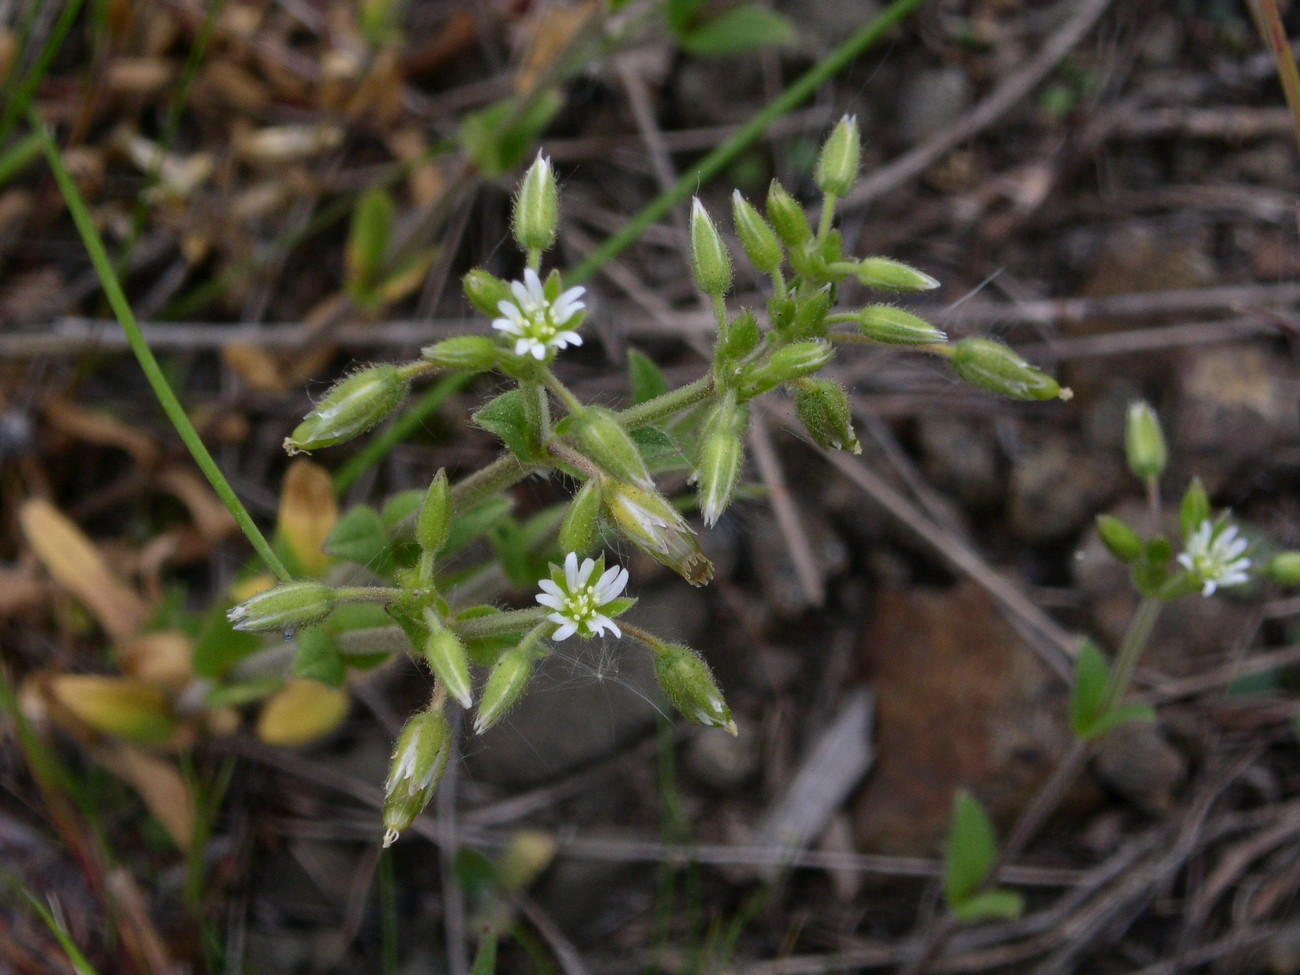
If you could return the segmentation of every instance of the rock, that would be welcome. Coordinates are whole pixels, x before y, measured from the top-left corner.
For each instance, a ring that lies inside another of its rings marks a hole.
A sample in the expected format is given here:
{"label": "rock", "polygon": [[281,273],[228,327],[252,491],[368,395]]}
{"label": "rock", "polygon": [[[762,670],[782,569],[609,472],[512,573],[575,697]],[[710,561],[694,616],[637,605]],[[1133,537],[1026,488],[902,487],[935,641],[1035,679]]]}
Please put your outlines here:
{"label": "rock", "polygon": [[972,95],[970,83],[965,71],[956,67],[941,67],[921,71],[910,77],[900,92],[899,124],[903,140],[910,144],[921,142],[953,126],[970,105]]}
{"label": "rock", "polygon": [[[747,535],[753,567],[759,578],[768,607],[775,616],[784,619],[795,619],[810,608],[808,596],[800,582],[786,539],[771,508],[756,509],[747,525]],[[791,502],[799,511],[799,523],[809,541],[815,563],[825,584],[848,567],[849,551],[843,539],[829,522],[826,510],[815,503],[817,495],[798,483],[792,469],[790,485],[792,491]],[[811,503],[803,504],[799,497],[807,497]]]}
{"label": "rock", "polygon": [[1062,540],[1083,528],[1093,514],[1122,482],[1119,462],[1074,451],[1064,440],[1052,439],[1039,445],[1028,446],[1015,458],[1010,479],[1008,521],[1010,530],[1018,537],[1032,544],[1043,544]]}
{"label": "rock", "polygon": [[940,490],[954,498],[966,509],[986,508],[997,502],[1004,492],[999,469],[1000,454],[994,433],[990,425],[975,419],[957,416],[925,415],[917,420],[916,434],[923,457],[923,468],[928,478]]}
{"label": "rock", "polygon": [[1168,812],[1172,807],[1176,792],[1186,777],[1187,763],[1183,755],[1166,740],[1155,725],[1147,723],[1130,723],[1117,728],[1098,742],[1094,767],[1099,777],[1110,789],[1152,815]]}
{"label": "rock", "polygon": [[946,591],[892,590],[880,593],[876,612],[861,641],[861,661],[877,703],[876,763],[854,806],[857,838],[869,850],[903,855],[934,854],[946,832],[953,794],[958,787],[972,788],[996,819],[1005,821],[1025,806],[1067,749],[1071,738],[1065,726],[1066,690],[1003,619],[987,595],[971,582],[964,582]]}

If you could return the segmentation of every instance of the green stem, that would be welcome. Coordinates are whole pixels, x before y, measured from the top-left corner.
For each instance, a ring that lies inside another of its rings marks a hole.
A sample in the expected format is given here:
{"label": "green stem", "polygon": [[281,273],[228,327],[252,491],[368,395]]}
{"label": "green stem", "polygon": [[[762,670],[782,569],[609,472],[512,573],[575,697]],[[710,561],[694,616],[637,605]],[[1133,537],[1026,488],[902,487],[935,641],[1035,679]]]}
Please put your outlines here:
{"label": "green stem", "polygon": [[576,416],[582,414],[587,407],[547,368],[545,375],[545,382],[547,386],[557,397],[568,413]]}
{"label": "green stem", "polygon": [[15,122],[22,113],[30,111],[30,103],[38,85],[47,72],[54,58],[60,50],[68,32],[82,5],[82,0],[71,0],[64,8],[49,34],[41,52],[28,74],[13,86],[0,121],[0,145],[5,144]]}
{"label": "green stem", "polygon": [[332,590],[337,601],[358,602],[386,602],[397,598],[405,591],[401,589],[384,587],[345,587]]}
{"label": "green stem", "polygon": [[668,646],[665,642],[648,631],[634,624],[620,621],[618,625],[625,635],[642,643],[656,654],[661,656],[668,651]]}
{"label": "green stem", "polygon": [[1158,598],[1144,596],[1131,621],[1120,649],[1116,656],[1102,701],[1100,713],[1106,714],[1118,705],[1128,690],[1138,662],[1165,603]]}
{"label": "green stem", "polygon": [[823,198],[822,207],[817,235],[817,240],[819,244],[824,242],[829,234],[832,226],[837,197],[831,193],[826,193]]}
{"label": "green stem", "polygon": [[464,512],[489,497],[509,487],[541,468],[539,464],[524,465],[512,454],[507,452],[485,467],[468,476],[452,487],[451,498],[453,512]]}
{"label": "green stem", "polygon": [[675,184],[657,197],[630,220],[621,231],[608,239],[565,276],[566,285],[572,286],[588,279],[608,262],[641,237],[645,230],[725,168],[759,138],[770,125],[805,101],[825,82],[848,66],[856,57],[875,43],[920,4],[921,0],[896,0],[826,57],[818,62],[759,112],[730,139],[683,173]]}
{"label": "green stem", "polygon": [[627,409],[618,414],[617,420],[625,429],[632,430],[651,424],[681,411],[707,398],[714,389],[713,377],[711,372],[699,379],[655,398]]}
{"label": "green stem", "polygon": [[1273,54],[1278,74],[1288,106],[1292,115],[1294,134],[1300,143],[1300,75],[1275,0],[1260,0],[1258,7],[1266,40]]}
{"label": "green stem", "polygon": [[452,627],[462,639],[479,639],[510,635],[541,625],[548,610],[544,607],[538,607],[498,613],[455,622]]}
{"label": "green stem", "polygon": [[548,452],[558,460],[575,468],[590,477],[607,478],[606,473],[587,457],[560,440],[553,439],[546,444]]}
{"label": "green stem", "polygon": [[44,153],[89,255],[108,300],[145,375],[168,418],[209,482],[257,553],[280,581],[290,581],[291,575],[249,515],[194,428],[143,337],[133,312],[114,271],[111,261],[78,188],[66,169],[59,151],[42,119],[33,111],[29,111],[29,119],[34,131],[40,134]]}

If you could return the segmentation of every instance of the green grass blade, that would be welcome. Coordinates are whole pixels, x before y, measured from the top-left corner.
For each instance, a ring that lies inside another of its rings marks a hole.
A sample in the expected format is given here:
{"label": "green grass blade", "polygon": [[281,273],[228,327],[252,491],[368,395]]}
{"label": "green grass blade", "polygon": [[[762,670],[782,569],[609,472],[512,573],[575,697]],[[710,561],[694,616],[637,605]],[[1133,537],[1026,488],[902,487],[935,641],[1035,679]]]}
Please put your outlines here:
{"label": "green grass blade", "polygon": [[209,482],[267,567],[282,581],[289,581],[290,574],[247,512],[194,428],[144,339],[129,303],[118,280],[102,240],[77,187],[64,165],[61,154],[43,121],[33,110],[28,114],[34,131],[40,135],[45,156],[59,186],[110,304],[144,373],[165,413]]}
{"label": "green grass blade", "polygon": [[82,0],[70,0],[61,12],[41,52],[31,70],[16,84],[0,117],[0,146],[6,142],[14,124],[20,115],[27,111],[36,89],[61,47],[82,4]]}
{"label": "green grass blade", "polygon": [[769,126],[813,95],[818,87],[845,68],[855,57],[878,41],[888,30],[907,16],[922,0],[895,0],[886,9],[849,38],[827,57],[816,64],[758,113],[731,138],[682,175],[673,187],[662,193],[636,215],[616,234],[608,239],[564,276],[568,287],[586,280],[640,237],[644,231],[713,177],[760,137]]}

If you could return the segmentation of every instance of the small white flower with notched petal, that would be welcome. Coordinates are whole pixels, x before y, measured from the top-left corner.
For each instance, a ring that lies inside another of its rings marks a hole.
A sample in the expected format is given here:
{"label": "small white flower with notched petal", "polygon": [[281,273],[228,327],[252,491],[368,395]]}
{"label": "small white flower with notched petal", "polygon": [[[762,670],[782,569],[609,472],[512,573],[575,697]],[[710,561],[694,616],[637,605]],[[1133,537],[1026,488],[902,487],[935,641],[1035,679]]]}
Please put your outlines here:
{"label": "small white flower with notched petal", "polygon": [[581,345],[583,340],[574,330],[564,328],[584,309],[584,303],[578,299],[586,292],[584,287],[570,288],[553,301],[546,297],[544,286],[536,271],[527,268],[522,282],[511,282],[512,300],[503,300],[497,305],[502,317],[494,319],[492,327],[515,339],[514,352],[518,356],[531,355],[539,361],[544,360],[552,350]]}
{"label": "small white flower with notched petal", "polygon": [[614,616],[628,609],[632,601],[619,599],[628,581],[628,570],[616,566],[604,570],[604,560],[584,559],[580,565],[576,553],[570,552],[566,557],[564,567],[551,566],[551,578],[539,581],[541,592],[534,597],[539,604],[553,610],[546,618],[559,626],[551,637],[556,641],[561,641],[576,633],[587,639],[610,632],[616,637],[621,637],[621,630],[608,615],[599,611],[604,608]]}
{"label": "small white flower with notched petal", "polygon": [[1207,519],[1200,524],[1186,542],[1184,551],[1177,556],[1178,561],[1202,586],[1202,597],[1209,597],[1218,589],[1242,584],[1250,580],[1247,573],[1252,561],[1244,556],[1249,544],[1247,540],[1240,537],[1237,527],[1221,521],[1216,523]]}

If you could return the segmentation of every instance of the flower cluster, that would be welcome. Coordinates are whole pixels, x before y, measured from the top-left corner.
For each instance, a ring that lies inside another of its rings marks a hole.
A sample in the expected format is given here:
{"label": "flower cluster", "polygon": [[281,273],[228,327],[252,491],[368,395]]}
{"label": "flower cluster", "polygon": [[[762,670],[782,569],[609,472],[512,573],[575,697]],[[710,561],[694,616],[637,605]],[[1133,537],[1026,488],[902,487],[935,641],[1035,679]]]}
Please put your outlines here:
{"label": "flower cluster", "polygon": [[[587,638],[602,635],[607,631],[620,638],[623,633],[610,617],[598,611],[614,602],[623,593],[628,581],[628,570],[615,566],[604,570],[604,560],[584,559],[580,565],[576,553],[570,552],[566,557],[562,573],[558,567],[552,566],[551,578],[539,581],[541,592],[534,597],[539,604],[553,610],[546,618],[558,626],[551,638],[556,641],[562,641],[575,634]],[[592,577],[598,573],[598,578],[592,583]]]}
{"label": "flower cluster", "polygon": [[1252,561],[1244,556],[1249,544],[1245,538],[1240,537],[1237,527],[1221,520],[1216,522],[1207,519],[1201,523],[1187,539],[1184,551],[1177,556],[1177,560],[1202,586],[1202,596],[1208,598],[1218,589],[1243,584],[1249,580],[1248,570]]}
{"label": "flower cluster", "polygon": [[497,306],[501,316],[492,322],[492,327],[515,339],[514,352],[518,356],[531,355],[538,361],[544,361],[552,351],[582,344],[582,338],[574,330],[564,328],[584,309],[584,304],[580,299],[586,288],[576,287],[566,290],[553,301],[546,296],[544,285],[536,271],[530,268],[525,271],[524,281],[511,283],[510,288],[514,300],[502,299]]}

